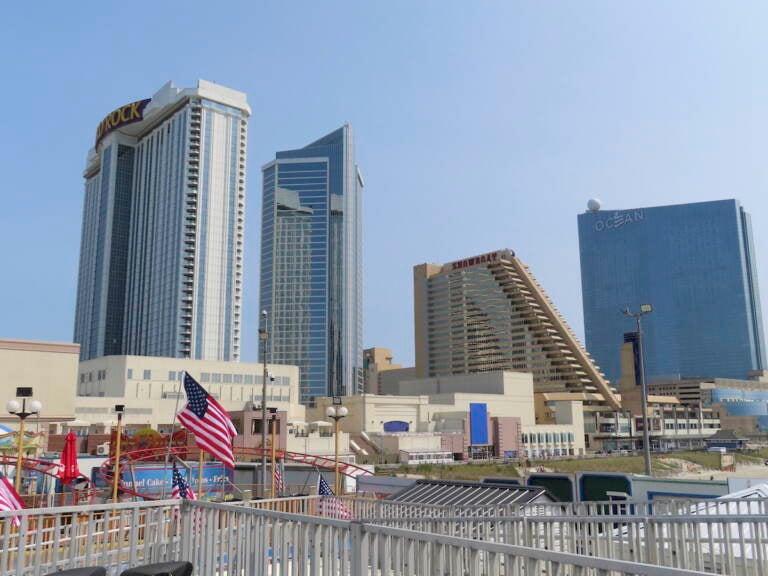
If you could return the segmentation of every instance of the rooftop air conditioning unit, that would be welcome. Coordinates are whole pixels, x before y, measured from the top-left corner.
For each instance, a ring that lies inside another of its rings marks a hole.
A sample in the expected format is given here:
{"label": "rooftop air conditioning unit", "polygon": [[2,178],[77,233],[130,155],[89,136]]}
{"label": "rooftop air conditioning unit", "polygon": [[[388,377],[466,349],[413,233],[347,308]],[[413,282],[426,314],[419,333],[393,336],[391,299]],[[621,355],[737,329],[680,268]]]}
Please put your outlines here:
{"label": "rooftop air conditioning unit", "polygon": [[109,443],[105,443],[98,445],[96,448],[96,454],[102,456],[108,456],[109,454]]}

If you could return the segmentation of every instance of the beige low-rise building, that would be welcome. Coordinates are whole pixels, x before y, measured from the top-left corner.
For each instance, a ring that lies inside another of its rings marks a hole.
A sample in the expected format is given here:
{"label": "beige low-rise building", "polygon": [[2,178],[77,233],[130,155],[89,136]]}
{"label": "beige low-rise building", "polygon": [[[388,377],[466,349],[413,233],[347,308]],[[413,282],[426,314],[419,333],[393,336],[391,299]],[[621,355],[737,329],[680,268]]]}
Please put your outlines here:
{"label": "beige low-rise building", "polygon": [[[589,440],[589,447],[593,450],[616,451],[643,449],[643,429],[644,423],[641,378],[636,369],[639,364],[639,349],[637,338],[629,334],[620,350],[621,360],[621,376],[619,380],[619,388],[622,410],[612,413],[592,413],[585,423],[585,431]],[[646,414],[649,427],[649,439],[652,450],[666,451],[704,448],[706,438],[713,436],[720,428],[721,422],[713,409],[697,404],[685,404],[676,396],[651,393],[647,396],[648,409]]]}
{"label": "beige low-rise building", "polygon": [[[42,410],[28,421],[33,425],[61,422],[75,419],[76,400],[75,394],[80,347],[78,344],[20,340],[16,339],[0,339],[0,389],[4,395],[2,403],[16,398],[16,388],[32,388],[32,399],[42,402]],[[2,410],[0,414],[0,422],[11,428],[17,427],[19,418]]]}
{"label": "beige low-rise building", "polygon": [[[109,433],[116,424],[115,404],[124,404],[124,426],[128,431],[149,428],[166,433],[180,428],[176,415],[187,403],[181,376],[185,370],[229,411],[240,435],[235,441],[235,447],[254,448],[261,446],[261,409],[264,367],[262,363],[229,362],[141,356],[106,356],[80,363],[77,375],[77,404],[74,409],[77,421],[59,426],[58,433],[73,429],[82,435]],[[308,422],[303,404],[299,403],[299,370],[297,366],[267,365],[269,376],[266,391],[266,404],[277,411],[276,430],[280,447],[292,451],[327,455],[334,453],[335,445],[327,422]],[[343,453],[348,451],[348,437],[340,436]],[[271,436],[271,426],[267,423],[267,432]]]}
{"label": "beige low-rise building", "polygon": [[[424,452],[434,453],[449,452],[458,458],[471,454],[501,457],[505,456],[580,455],[584,453],[583,406],[581,402],[559,401],[554,408],[552,422],[543,427],[536,424],[534,405],[533,375],[529,373],[499,371],[406,380],[398,386],[399,395],[365,395],[344,397],[340,400],[349,412],[340,422],[340,428],[351,435],[353,449],[364,455],[371,453]],[[472,445],[471,438],[472,405],[482,405],[487,417],[488,440],[484,447]],[[315,408],[307,408],[309,418],[321,418],[333,403],[333,398],[319,398]]]}

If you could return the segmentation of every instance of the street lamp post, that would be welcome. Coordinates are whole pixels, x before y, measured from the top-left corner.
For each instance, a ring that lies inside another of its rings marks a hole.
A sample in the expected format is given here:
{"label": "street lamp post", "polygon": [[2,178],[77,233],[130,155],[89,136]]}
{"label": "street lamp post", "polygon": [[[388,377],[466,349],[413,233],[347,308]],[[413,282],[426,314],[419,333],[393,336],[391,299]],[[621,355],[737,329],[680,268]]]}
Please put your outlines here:
{"label": "street lamp post", "polygon": [[120,471],[121,446],[122,424],[123,414],[125,409],[125,405],[115,405],[115,411],[117,414],[117,420],[116,443],[113,467],[113,491],[112,498],[113,502],[118,502],[118,495]]}
{"label": "street lamp post", "polygon": [[639,312],[634,313],[628,308],[622,311],[626,316],[635,318],[638,337],[638,351],[642,406],[644,455],[645,469],[645,474],[649,476],[653,474],[652,470],[648,408],[648,397],[645,372],[643,341],[641,318],[652,311],[652,306],[649,304],[641,304]]}
{"label": "street lamp post", "polygon": [[267,431],[266,433],[267,413],[266,401],[268,374],[267,355],[269,334],[268,327],[268,313],[264,309],[261,314],[262,318],[262,327],[259,331],[259,337],[263,344],[262,358],[263,370],[262,396],[261,407],[261,438],[262,456],[261,469],[262,491],[262,497],[266,497],[266,476],[267,464],[266,443]]}
{"label": "street lamp post", "polygon": [[341,488],[340,484],[339,461],[339,421],[348,415],[348,409],[340,404],[336,406],[329,406],[326,410],[326,415],[335,421],[335,495],[340,495]]}
{"label": "street lamp post", "polygon": [[30,415],[39,414],[42,408],[42,404],[36,400],[31,400],[29,406],[29,412],[27,409],[26,400],[32,396],[32,387],[17,387],[16,392],[16,397],[22,399],[21,406],[17,400],[9,400],[6,404],[6,411],[20,418],[18,437],[17,466],[16,465],[15,488],[16,492],[20,494],[23,466],[23,458],[24,454],[23,445],[24,427],[25,421]]}

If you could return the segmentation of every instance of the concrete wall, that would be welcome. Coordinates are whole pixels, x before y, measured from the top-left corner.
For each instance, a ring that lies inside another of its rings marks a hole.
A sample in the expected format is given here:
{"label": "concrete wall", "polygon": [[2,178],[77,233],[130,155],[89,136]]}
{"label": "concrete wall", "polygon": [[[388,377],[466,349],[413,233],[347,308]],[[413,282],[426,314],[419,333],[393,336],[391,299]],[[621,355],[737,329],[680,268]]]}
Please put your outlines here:
{"label": "concrete wall", "polygon": [[515,417],[491,417],[491,423],[492,437],[496,455],[501,457],[507,452],[513,451],[519,454],[521,447],[521,442],[522,426],[519,418]]}
{"label": "concrete wall", "polygon": [[[348,416],[339,421],[341,429],[352,434],[358,434],[362,431],[369,433],[383,432],[383,424],[390,421],[400,421],[409,422],[409,432],[425,432],[430,431],[430,414],[427,396],[413,396],[407,397],[374,395],[366,394],[357,396],[347,396],[342,399],[343,404],[349,411]],[[326,408],[332,405],[332,398],[317,398],[315,408],[307,408],[307,419],[312,420],[328,420],[326,413]]]}
{"label": "concrete wall", "polygon": [[[230,412],[241,411],[249,402],[260,405],[263,385],[255,380],[263,374],[263,364],[254,363],[226,362],[134,356],[108,356],[80,363],[77,380],[79,392],[75,413],[78,421],[90,424],[92,433],[107,430],[116,422],[114,404],[125,404],[124,422],[127,426],[140,425],[164,431],[176,422],[174,416],[186,404],[186,396],[178,376],[185,369]],[[305,407],[298,403],[299,369],[294,366],[268,365],[268,371],[277,378],[267,386],[267,405],[285,413],[288,421],[305,421]],[[236,375],[253,378],[253,384],[203,381],[202,373],[235,379]]]}
{"label": "concrete wall", "polygon": [[425,451],[440,451],[442,444],[440,435],[383,435],[378,437],[378,442],[384,449],[386,453],[397,453],[401,450],[412,452]]}
{"label": "concrete wall", "polygon": [[[79,354],[80,347],[76,344],[6,339],[0,339],[0,389],[3,395],[3,403],[14,398],[17,387],[30,387],[34,390],[32,399],[39,400],[43,405],[38,421],[48,423],[75,419],[75,395]],[[0,421],[9,427],[13,428],[18,426],[19,419],[1,410]],[[28,421],[34,423],[38,418],[33,417]]]}
{"label": "concrete wall", "polygon": [[379,389],[378,393],[384,395],[396,395],[400,393],[399,388],[401,382],[405,380],[410,380],[416,378],[416,373],[415,368],[411,367],[407,368],[402,368],[387,370],[378,374]]}

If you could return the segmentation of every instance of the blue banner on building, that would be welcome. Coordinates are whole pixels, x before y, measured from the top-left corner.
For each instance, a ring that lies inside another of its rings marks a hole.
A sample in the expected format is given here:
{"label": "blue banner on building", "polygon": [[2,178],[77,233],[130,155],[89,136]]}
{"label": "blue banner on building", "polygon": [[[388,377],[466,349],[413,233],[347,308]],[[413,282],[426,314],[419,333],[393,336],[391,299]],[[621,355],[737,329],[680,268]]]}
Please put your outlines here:
{"label": "blue banner on building", "polygon": [[489,445],[488,422],[488,416],[487,405],[484,403],[470,403],[470,445]]}

